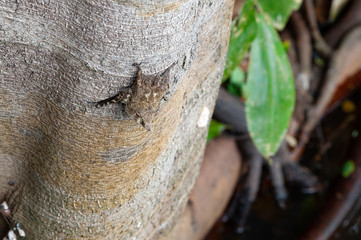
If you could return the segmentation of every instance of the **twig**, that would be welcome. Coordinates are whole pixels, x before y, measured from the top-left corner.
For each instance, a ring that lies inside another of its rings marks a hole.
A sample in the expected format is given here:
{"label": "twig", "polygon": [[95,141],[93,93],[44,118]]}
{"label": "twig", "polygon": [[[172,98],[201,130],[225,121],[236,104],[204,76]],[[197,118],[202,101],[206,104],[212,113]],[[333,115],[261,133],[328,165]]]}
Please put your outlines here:
{"label": "twig", "polygon": [[[244,105],[240,100],[226,91],[225,89],[221,88],[218,97],[213,117],[217,120],[232,126],[234,131],[241,133],[244,137],[239,141],[239,145],[243,157],[249,161],[249,168],[248,175],[245,181],[242,193],[239,197],[234,200],[229,208],[229,210],[223,220],[228,220],[235,211],[234,219],[235,219],[237,226],[237,232],[242,232],[251,205],[255,199],[259,188],[262,165],[265,160],[263,158],[254,145],[248,134],[245,118]],[[278,202],[279,206],[284,207],[287,196],[287,192],[285,188],[283,177],[283,163],[291,161],[286,148],[281,148],[274,159],[270,169],[275,192],[275,198]],[[301,175],[300,179],[305,181]],[[237,202],[239,207],[236,208]],[[298,166],[296,162],[294,166]]]}
{"label": "twig", "polygon": [[[349,53],[353,51],[359,52],[354,48],[358,46],[359,39],[361,35],[361,30],[356,29],[348,35],[344,40],[341,47],[335,53],[326,74],[326,80],[320,92],[320,95],[316,103],[307,113],[307,120],[302,131],[297,148],[293,151],[292,156],[293,159],[298,159],[302,152],[309,139],[311,134],[315,127],[321,119],[329,106],[334,95],[338,87],[346,77],[351,75],[357,73],[357,65],[353,65],[349,63],[356,57]],[[347,75],[344,73],[347,69]]]}
{"label": "twig", "polygon": [[295,109],[292,120],[292,124],[290,124],[289,133],[290,135],[295,136],[300,126],[304,121],[305,116],[305,112],[309,106],[312,98],[309,93],[311,74],[312,51],[311,46],[311,38],[309,32],[303,19],[299,12],[295,12],[291,15],[290,22],[295,35],[296,41],[296,46],[298,57],[299,62],[299,66],[295,74],[296,76],[295,80],[296,92],[296,102]]}
{"label": "twig", "polygon": [[247,176],[240,200],[240,204],[239,204],[235,214],[233,217],[237,224],[236,229],[237,233],[242,233],[244,230],[244,226],[246,221],[252,204],[255,200],[259,189],[263,162],[263,158],[259,152],[255,148],[250,138],[242,140],[240,145],[243,155],[245,155],[245,159],[248,159],[249,167],[248,175]]}
{"label": "twig", "polygon": [[272,163],[270,166],[270,173],[274,189],[275,195],[276,200],[280,208],[285,209],[286,205],[285,202],[288,196],[285,186],[283,173],[282,172],[282,161],[279,156],[275,156],[273,159]]}
{"label": "twig", "polygon": [[328,58],[332,53],[332,49],[330,47],[326,42],[322,36],[318,28],[315,13],[315,9],[312,0],[305,0],[305,8],[308,21],[311,31],[312,36],[315,42],[315,47],[318,52],[324,56]]}

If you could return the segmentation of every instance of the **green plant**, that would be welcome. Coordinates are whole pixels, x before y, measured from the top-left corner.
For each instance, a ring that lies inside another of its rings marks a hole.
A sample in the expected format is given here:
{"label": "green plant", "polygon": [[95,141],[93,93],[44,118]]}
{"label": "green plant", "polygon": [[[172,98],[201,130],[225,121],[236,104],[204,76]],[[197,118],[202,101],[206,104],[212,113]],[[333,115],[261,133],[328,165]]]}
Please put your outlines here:
{"label": "green plant", "polygon": [[[280,0],[276,1],[264,0],[247,0],[240,11],[238,18],[232,22],[229,48],[223,82],[231,78],[228,85],[233,93],[242,91],[246,100],[245,104],[246,118],[249,131],[252,139],[257,148],[264,157],[268,158],[275,154],[279,147],[286,133],[291,116],[294,108],[295,100],[295,95],[293,75],[285,49],[275,29],[279,30],[283,29],[292,11],[298,9],[302,0]],[[239,83],[240,76],[242,75],[238,66],[248,52],[250,48],[249,61],[249,66],[247,76],[247,83]],[[236,72],[236,79],[232,79],[235,70]]]}
{"label": "green plant", "polygon": [[208,134],[207,141],[211,141],[210,140],[215,138],[221,134],[227,127],[226,125],[213,119],[212,118],[210,125]]}

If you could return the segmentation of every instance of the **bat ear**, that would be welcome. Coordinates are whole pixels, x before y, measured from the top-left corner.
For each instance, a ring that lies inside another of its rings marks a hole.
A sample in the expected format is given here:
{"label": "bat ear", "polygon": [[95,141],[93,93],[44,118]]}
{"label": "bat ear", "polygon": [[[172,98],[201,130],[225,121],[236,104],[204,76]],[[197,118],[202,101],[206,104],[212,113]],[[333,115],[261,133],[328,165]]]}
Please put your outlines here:
{"label": "bat ear", "polygon": [[167,88],[168,86],[169,88],[169,84],[170,72],[171,68],[173,68],[176,63],[175,61],[171,66],[170,66],[160,75],[162,80],[161,80],[164,84],[168,84]]}
{"label": "bat ear", "polygon": [[142,63],[132,63],[134,64],[132,65],[137,67],[137,70],[140,70],[140,67]]}
{"label": "bat ear", "polygon": [[171,69],[175,66],[176,62],[175,62],[165,70],[162,75],[164,76],[168,75]]}
{"label": "bat ear", "polygon": [[134,63],[136,64],[132,64],[137,67],[137,78],[136,76],[137,85],[140,86],[142,85],[142,75],[143,77],[141,70],[141,66],[140,68],[141,63],[137,64],[139,63]]}

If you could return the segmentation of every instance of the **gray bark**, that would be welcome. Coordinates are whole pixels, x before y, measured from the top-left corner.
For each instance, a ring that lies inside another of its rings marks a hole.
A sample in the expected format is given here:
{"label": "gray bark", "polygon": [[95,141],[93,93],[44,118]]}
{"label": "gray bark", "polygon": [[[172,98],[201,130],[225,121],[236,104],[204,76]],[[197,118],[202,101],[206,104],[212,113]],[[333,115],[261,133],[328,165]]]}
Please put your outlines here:
{"label": "gray bark", "polygon": [[[14,221],[21,223],[29,239],[152,239],[167,238],[184,208],[201,163],[208,128],[196,126],[202,110],[205,106],[212,111],[223,72],[228,43],[233,0],[183,1],[104,1],[40,1],[0,1],[0,201],[5,200],[10,204]],[[171,87],[168,101],[162,101],[159,113],[152,118],[152,131],[148,132],[126,114],[120,104],[114,104],[96,109],[92,103],[113,96],[124,86],[129,86],[134,80],[136,73],[135,63],[141,63],[144,74],[154,74],[162,71],[175,62],[175,66],[171,71]],[[14,186],[9,186],[8,181],[14,181]]]}

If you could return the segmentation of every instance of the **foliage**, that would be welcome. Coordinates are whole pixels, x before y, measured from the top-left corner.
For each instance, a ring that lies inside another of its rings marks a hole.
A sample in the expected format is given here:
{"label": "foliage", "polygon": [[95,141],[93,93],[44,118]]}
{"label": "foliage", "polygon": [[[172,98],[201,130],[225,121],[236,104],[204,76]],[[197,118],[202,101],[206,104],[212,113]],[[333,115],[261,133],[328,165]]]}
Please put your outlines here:
{"label": "foliage", "polygon": [[[228,89],[234,94],[240,95],[244,93],[246,100],[246,116],[248,128],[253,141],[258,149],[264,157],[268,158],[276,153],[286,132],[294,107],[295,97],[294,82],[292,72],[284,46],[274,28],[281,30],[285,25],[292,11],[298,9],[302,0],[280,0],[276,1],[262,0],[247,0],[240,11],[238,18],[233,21],[231,28],[231,34],[225,72],[224,71],[223,82],[228,80]],[[247,76],[247,84],[243,83],[240,71],[237,67],[246,55],[250,48],[249,62],[250,60]]]}
{"label": "foliage", "polygon": [[245,107],[247,124],[252,138],[259,151],[266,157],[273,155],[277,150],[286,132],[293,109],[294,105],[294,82],[290,65],[282,43],[279,38],[275,30],[267,25],[262,15],[259,14],[257,24],[257,36],[251,45],[250,60],[250,65],[248,71],[248,81],[245,86],[246,96],[246,102]]}
{"label": "foliage", "polygon": [[353,161],[351,160],[346,161],[343,165],[341,170],[341,174],[344,178],[348,178],[355,170],[355,165]]}
{"label": "foliage", "polygon": [[285,26],[292,11],[297,10],[301,4],[303,0],[279,0],[275,1],[265,0],[256,0],[257,6],[259,6],[262,13],[270,24],[275,28],[279,30],[282,30]]}
{"label": "foliage", "polygon": [[226,125],[217,121],[212,119],[211,123],[210,124],[207,140],[208,141],[217,137],[226,129]]}
{"label": "foliage", "polygon": [[236,96],[242,96],[244,95],[243,92],[245,75],[243,71],[239,68],[237,67],[231,74],[229,81],[229,82],[227,85],[227,90],[231,93]]}
{"label": "foliage", "polygon": [[242,60],[246,54],[252,42],[256,36],[256,23],[255,16],[254,5],[252,1],[248,1],[244,3],[244,4],[241,10],[240,9],[239,17],[232,22],[231,29],[231,33],[225,72],[224,71],[223,81],[227,80],[232,72],[239,64]]}

